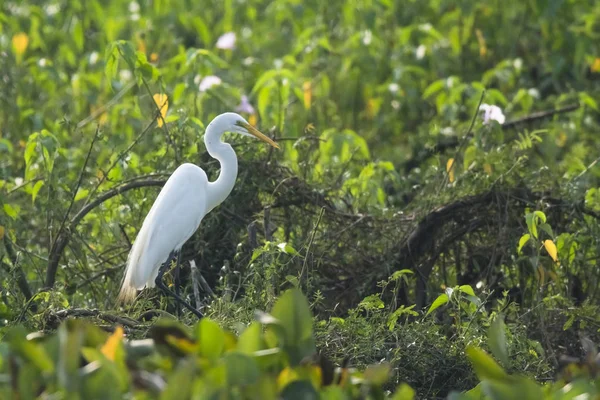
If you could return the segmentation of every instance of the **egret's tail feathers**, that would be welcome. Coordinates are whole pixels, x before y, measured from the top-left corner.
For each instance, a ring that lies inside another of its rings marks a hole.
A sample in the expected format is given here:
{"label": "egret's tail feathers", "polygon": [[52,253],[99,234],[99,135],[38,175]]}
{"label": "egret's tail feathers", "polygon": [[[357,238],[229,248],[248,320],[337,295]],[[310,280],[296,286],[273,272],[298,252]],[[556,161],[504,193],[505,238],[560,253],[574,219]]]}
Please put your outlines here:
{"label": "egret's tail feathers", "polygon": [[146,247],[146,239],[148,230],[144,223],[136,238],[128,256],[126,270],[122,282],[120,291],[117,302],[123,304],[131,303],[135,299],[138,289],[142,289],[145,283],[143,278],[144,272],[139,270],[142,266],[141,260]]}
{"label": "egret's tail feathers", "polygon": [[134,287],[130,285],[126,285],[124,284],[121,288],[117,301],[118,304],[127,304],[132,303],[135,298],[137,294],[137,289]]}

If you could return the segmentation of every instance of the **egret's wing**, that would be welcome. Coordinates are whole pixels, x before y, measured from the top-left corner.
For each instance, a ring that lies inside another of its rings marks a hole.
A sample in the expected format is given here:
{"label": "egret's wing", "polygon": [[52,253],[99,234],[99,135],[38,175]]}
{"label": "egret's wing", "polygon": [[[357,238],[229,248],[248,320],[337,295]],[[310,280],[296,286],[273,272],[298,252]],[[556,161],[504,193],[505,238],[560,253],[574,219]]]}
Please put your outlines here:
{"label": "egret's wing", "polygon": [[182,246],[197,229],[206,211],[206,201],[208,181],[206,174],[202,169],[192,164],[183,164],[172,174],[159,194],[146,218],[136,238],[129,256],[125,275],[122,286],[120,298],[127,300],[135,295],[135,290],[141,289],[145,286],[152,287],[160,265],[165,262],[170,252],[174,250],[179,250]]}

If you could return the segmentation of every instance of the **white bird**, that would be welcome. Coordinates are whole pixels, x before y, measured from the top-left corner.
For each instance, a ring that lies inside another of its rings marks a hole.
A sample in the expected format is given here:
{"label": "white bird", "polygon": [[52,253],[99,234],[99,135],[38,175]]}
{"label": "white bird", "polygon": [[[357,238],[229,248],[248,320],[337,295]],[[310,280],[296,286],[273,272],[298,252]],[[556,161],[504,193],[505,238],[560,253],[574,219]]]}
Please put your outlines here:
{"label": "white bird", "polygon": [[238,170],[237,156],[230,145],[221,141],[221,136],[227,131],[255,137],[279,149],[275,142],[250,125],[243,117],[234,113],[225,113],[216,117],[206,128],[204,139],[208,153],[220,162],[221,171],[217,180],[209,183],[206,173],[202,168],[190,163],[181,164],[169,178],[159,194],[146,217],[130,251],[118,299],[121,303],[129,303],[133,301],[138,290],[157,286],[174,297],[201,318],[200,313],[167,288],[162,281],[162,277],[175,255],[198,228],[204,216],[228,197],[234,187]]}

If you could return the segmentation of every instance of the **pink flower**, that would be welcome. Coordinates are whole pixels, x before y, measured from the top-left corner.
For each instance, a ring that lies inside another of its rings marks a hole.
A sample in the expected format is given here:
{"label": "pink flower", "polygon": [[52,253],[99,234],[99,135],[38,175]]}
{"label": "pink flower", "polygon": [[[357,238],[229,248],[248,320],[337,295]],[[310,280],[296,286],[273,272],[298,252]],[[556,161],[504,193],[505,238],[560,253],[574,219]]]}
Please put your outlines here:
{"label": "pink flower", "polygon": [[241,98],[241,102],[239,106],[236,109],[237,112],[252,114],[256,111],[255,110],[254,108],[250,103],[247,96],[242,94]]}
{"label": "pink flower", "polygon": [[220,85],[223,81],[217,76],[211,75],[205,77],[200,81],[199,86],[199,91],[201,92],[205,92],[209,89],[214,86]]}
{"label": "pink flower", "polygon": [[219,37],[216,43],[216,48],[220,49],[231,50],[235,48],[236,38],[236,34],[233,32],[227,32]]}

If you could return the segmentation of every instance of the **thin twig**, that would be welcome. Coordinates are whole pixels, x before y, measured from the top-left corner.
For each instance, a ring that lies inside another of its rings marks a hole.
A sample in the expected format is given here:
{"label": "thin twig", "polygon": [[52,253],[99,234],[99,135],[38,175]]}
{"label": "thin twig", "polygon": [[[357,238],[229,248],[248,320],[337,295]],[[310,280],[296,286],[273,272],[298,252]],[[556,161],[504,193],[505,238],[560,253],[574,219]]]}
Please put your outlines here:
{"label": "thin twig", "polygon": [[[309,243],[307,247],[306,254],[303,263],[302,269],[300,274],[299,281],[302,281],[302,277],[304,273],[310,253],[310,250],[312,246],[319,225],[324,213],[325,209],[325,207],[321,207],[321,209],[317,220],[310,237]],[[308,277],[307,275],[306,283],[308,286]]]}
{"label": "thin twig", "polygon": [[101,185],[106,179],[111,171],[131,150],[141,139],[150,129],[156,121],[159,114],[157,114],[153,119],[144,129],[132,142],[124,151],[119,154],[119,155],[106,171],[104,171],[100,180],[90,192],[85,201],[83,206],[85,206],[97,191]]}
{"label": "thin twig", "polygon": [[190,260],[191,274],[193,292],[197,310],[198,309],[200,309],[202,305],[201,302],[199,290],[199,281],[198,277],[199,273],[198,269],[194,260]]}
{"label": "thin twig", "polygon": [[88,117],[81,121],[77,124],[76,129],[80,129],[93,120],[109,109],[113,105],[125,94],[135,85],[135,80],[132,80],[108,102],[96,110]]}
{"label": "thin twig", "polygon": [[56,246],[53,247],[49,257],[45,285],[48,289],[54,286],[58,264],[64,250],[70,239],[70,232],[76,229],[78,224],[88,213],[101,204],[111,198],[133,189],[152,186],[163,186],[166,180],[149,179],[147,180],[134,180],[111,189],[103,193],[94,200],[84,207],[72,218],[68,229],[63,232],[56,240]]}

